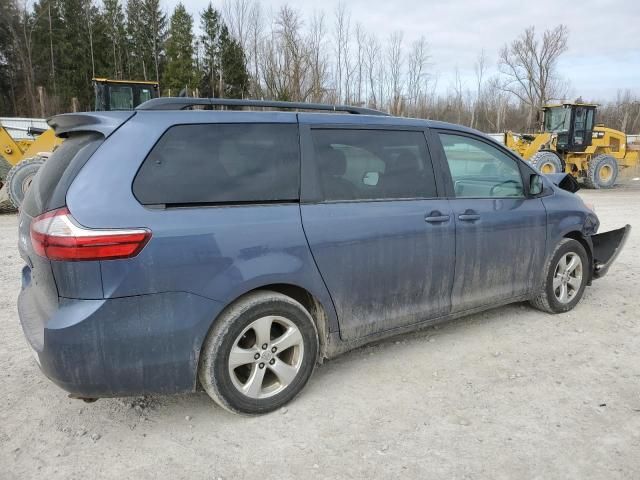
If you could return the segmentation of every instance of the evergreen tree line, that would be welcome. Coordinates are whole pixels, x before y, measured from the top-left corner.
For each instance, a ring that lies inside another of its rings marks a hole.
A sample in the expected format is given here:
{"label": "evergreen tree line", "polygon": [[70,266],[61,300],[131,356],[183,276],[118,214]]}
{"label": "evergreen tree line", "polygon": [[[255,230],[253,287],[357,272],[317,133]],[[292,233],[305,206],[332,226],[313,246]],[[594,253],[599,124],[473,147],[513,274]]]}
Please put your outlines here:
{"label": "evergreen tree line", "polygon": [[[93,101],[92,77],[159,81],[162,95],[176,95],[186,87],[189,95],[355,104],[387,111],[393,114],[456,122],[489,132],[509,130],[524,132],[539,129],[541,106],[552,100],[573,100],[579,95],[557,71],[558,59],[567,51],[569,31],[563,24],[539,33],[531,26],[492,54],[479,49],[475,63],[468,66],[474,77],[461,75],[457,67],[445,81],[433,65],[428,36],[407,43],[401,30],[383,37],[355,20],[344,2],[330,12],[318,11],[306,19],[298,9],[286,4],[268,13],[259,0],[222,0],[219,11],[211,4],[194,19],[179,2],[168,16],[157,0],[103,0],[99,5],[93,0],[37,0],[31,9],[20,8],[17,0],[0,0],[0,114],[34,116],[49,115],[74,109],[91,109]],[[640,131],[640,100],[629,91],[620,91],[616,99],[603,102],[598,98],[582,99],[601,104],[597,121],[631,133]]]}
{"label": "evergreen tree line", "polygon": [[201,34],[194,36],[194,19],[179,2],[169,17],[162,9],[159,0],[106,0],[99,6],[92,0],[37,0],[31,9],[21,8],[16,0],[0,0],[0,113],[7,115],[42,116],[73,110],[89,110],[93,108],[94,98],[92,77],[105,77],[116,79],[158,81],[163,95],[178,95],[182,89],[208,96],[241,98],[248,93],[249,80],[242,48],[231,35],[219,11],[210,4],[198,17]]}

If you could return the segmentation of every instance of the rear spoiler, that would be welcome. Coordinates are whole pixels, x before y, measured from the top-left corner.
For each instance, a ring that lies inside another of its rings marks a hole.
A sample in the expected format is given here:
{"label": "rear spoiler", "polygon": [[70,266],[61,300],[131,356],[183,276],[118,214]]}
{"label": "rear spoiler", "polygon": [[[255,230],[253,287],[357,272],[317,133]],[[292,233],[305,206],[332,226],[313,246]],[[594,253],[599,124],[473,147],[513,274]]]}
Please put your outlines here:
{"label": "rear spoiler", "polygon": [[553,184],[564,190],[574,193],[581,189],[580,185],[577,181],[572,175],[565,173],[555,173],[551,174],[545,174],[546,177],[550,179]]}
{"label": "rear spoiler", "polygon": [[48,125],[55,131],[56,136],[66,138],[72,133],[79,132],[97,132],[107,137],[128,120],[136,113],[132,111],[118,111],[116,112],[97,112],[75,113],[63,114],[52,117],[47,120]]}

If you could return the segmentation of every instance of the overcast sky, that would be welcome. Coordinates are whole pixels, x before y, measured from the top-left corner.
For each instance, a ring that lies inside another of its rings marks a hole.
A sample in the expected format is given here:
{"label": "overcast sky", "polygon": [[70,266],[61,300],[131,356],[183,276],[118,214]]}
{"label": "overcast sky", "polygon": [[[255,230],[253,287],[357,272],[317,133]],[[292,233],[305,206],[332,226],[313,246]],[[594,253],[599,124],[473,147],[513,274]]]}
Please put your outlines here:
{"label": "overcast sky", "polygon": [[[572,95],[592,100],[613,100],[618,90],[631,89],[635,95],[640,95],[640,0],[584,0],[580,1],[546,0],[524,1],[510,0],[351,0],[344,2],[351,12],[352,23],[361,22],[368,31],[377,33],[381,40],[396,30],[404,31],[405,46],[424,34],[430,46],[432,68],[438,75],[439,90],[446,90],[452,84],[453,72],[458,67],[468,88],[473,88],[473,65],[479,52],[484,49],[494,70],[499,49],[503,44],[515,38],[529,25],[534,25],[539,32],[563,22],[569,29],[569,50],[561,59],[560,74],[570,81]],[[333,16],[338,0],[297,0],[293,1],[261,0],[265,11],[276,10],[285,2],[299,10],[308,18],[318,9],[325,11],[328,23],[333,27]],[[197,14],[208,4],[210,0],[182,0],[199,24]],[[164,0],[166,9],[171,10],[176,3],[172,0]],[[222,0],[213,0],[214,7],[221,8]]]}

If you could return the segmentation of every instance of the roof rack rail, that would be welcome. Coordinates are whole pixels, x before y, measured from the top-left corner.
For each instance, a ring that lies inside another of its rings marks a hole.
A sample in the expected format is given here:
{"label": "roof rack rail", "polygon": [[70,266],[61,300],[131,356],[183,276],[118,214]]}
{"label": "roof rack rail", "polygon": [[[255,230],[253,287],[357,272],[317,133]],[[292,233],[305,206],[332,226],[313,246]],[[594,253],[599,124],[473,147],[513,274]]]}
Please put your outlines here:
{"label": "roof rack rail", "polygon": [[272,108],[286,109],[313,110],[332,112],[341,112],[353,114],[374,115],[388,116],[387,113],[372,109],[345,105],[334,105],[314,103],[275,101],[231,99],[221,98],[200,98],[178,97],[162,97],[149,100],[139,105],[135,110],[181,110],[195,106],[202,106],[209,107],[220,106],[243,107]]}

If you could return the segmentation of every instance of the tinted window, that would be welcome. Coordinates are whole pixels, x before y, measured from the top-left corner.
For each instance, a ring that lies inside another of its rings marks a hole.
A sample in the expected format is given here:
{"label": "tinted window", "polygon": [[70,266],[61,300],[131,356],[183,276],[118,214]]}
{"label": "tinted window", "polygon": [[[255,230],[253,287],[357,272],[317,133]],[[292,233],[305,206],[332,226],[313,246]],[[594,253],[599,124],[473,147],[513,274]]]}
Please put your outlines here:
{"label": "tinted window", "polygon": [[454,185],[456,197],[473,197],[477,198],[498,197],[522,197],[524,192],[519,167],[515,160],[491,145],[468,137],[449,134],[439,134],[445,152]]}
{"label": "tinted window", "polygon": [[299,155],[297,126],[285,124],[203,124],[199,125],[183,125],[172,127],[164,134],[143,163],[134,182],[133,192],[142,204],[165,204],[174,205],[189,204],[294,201],[299,198]]}
{"label": "tinted window", "polygon": [[65,203],[66,191],[80,169],[102,142],[105,137],[96,133],[81,133],[72,135],[61,144],[45,162],[39,171],[27,193],[22,207],[27,214],[33,217],[50,210],[63,207]]}
{"label": "tinted window", "polygon": [[315,161],[318,171],[318,178],[323,198],[330,201],[380,199],[421,198],[432,198],[436,196],[436,189],[432,166],[428,155],[425,138],[423,132],[370,130],[332,130],[318,129],[312,131]]}

